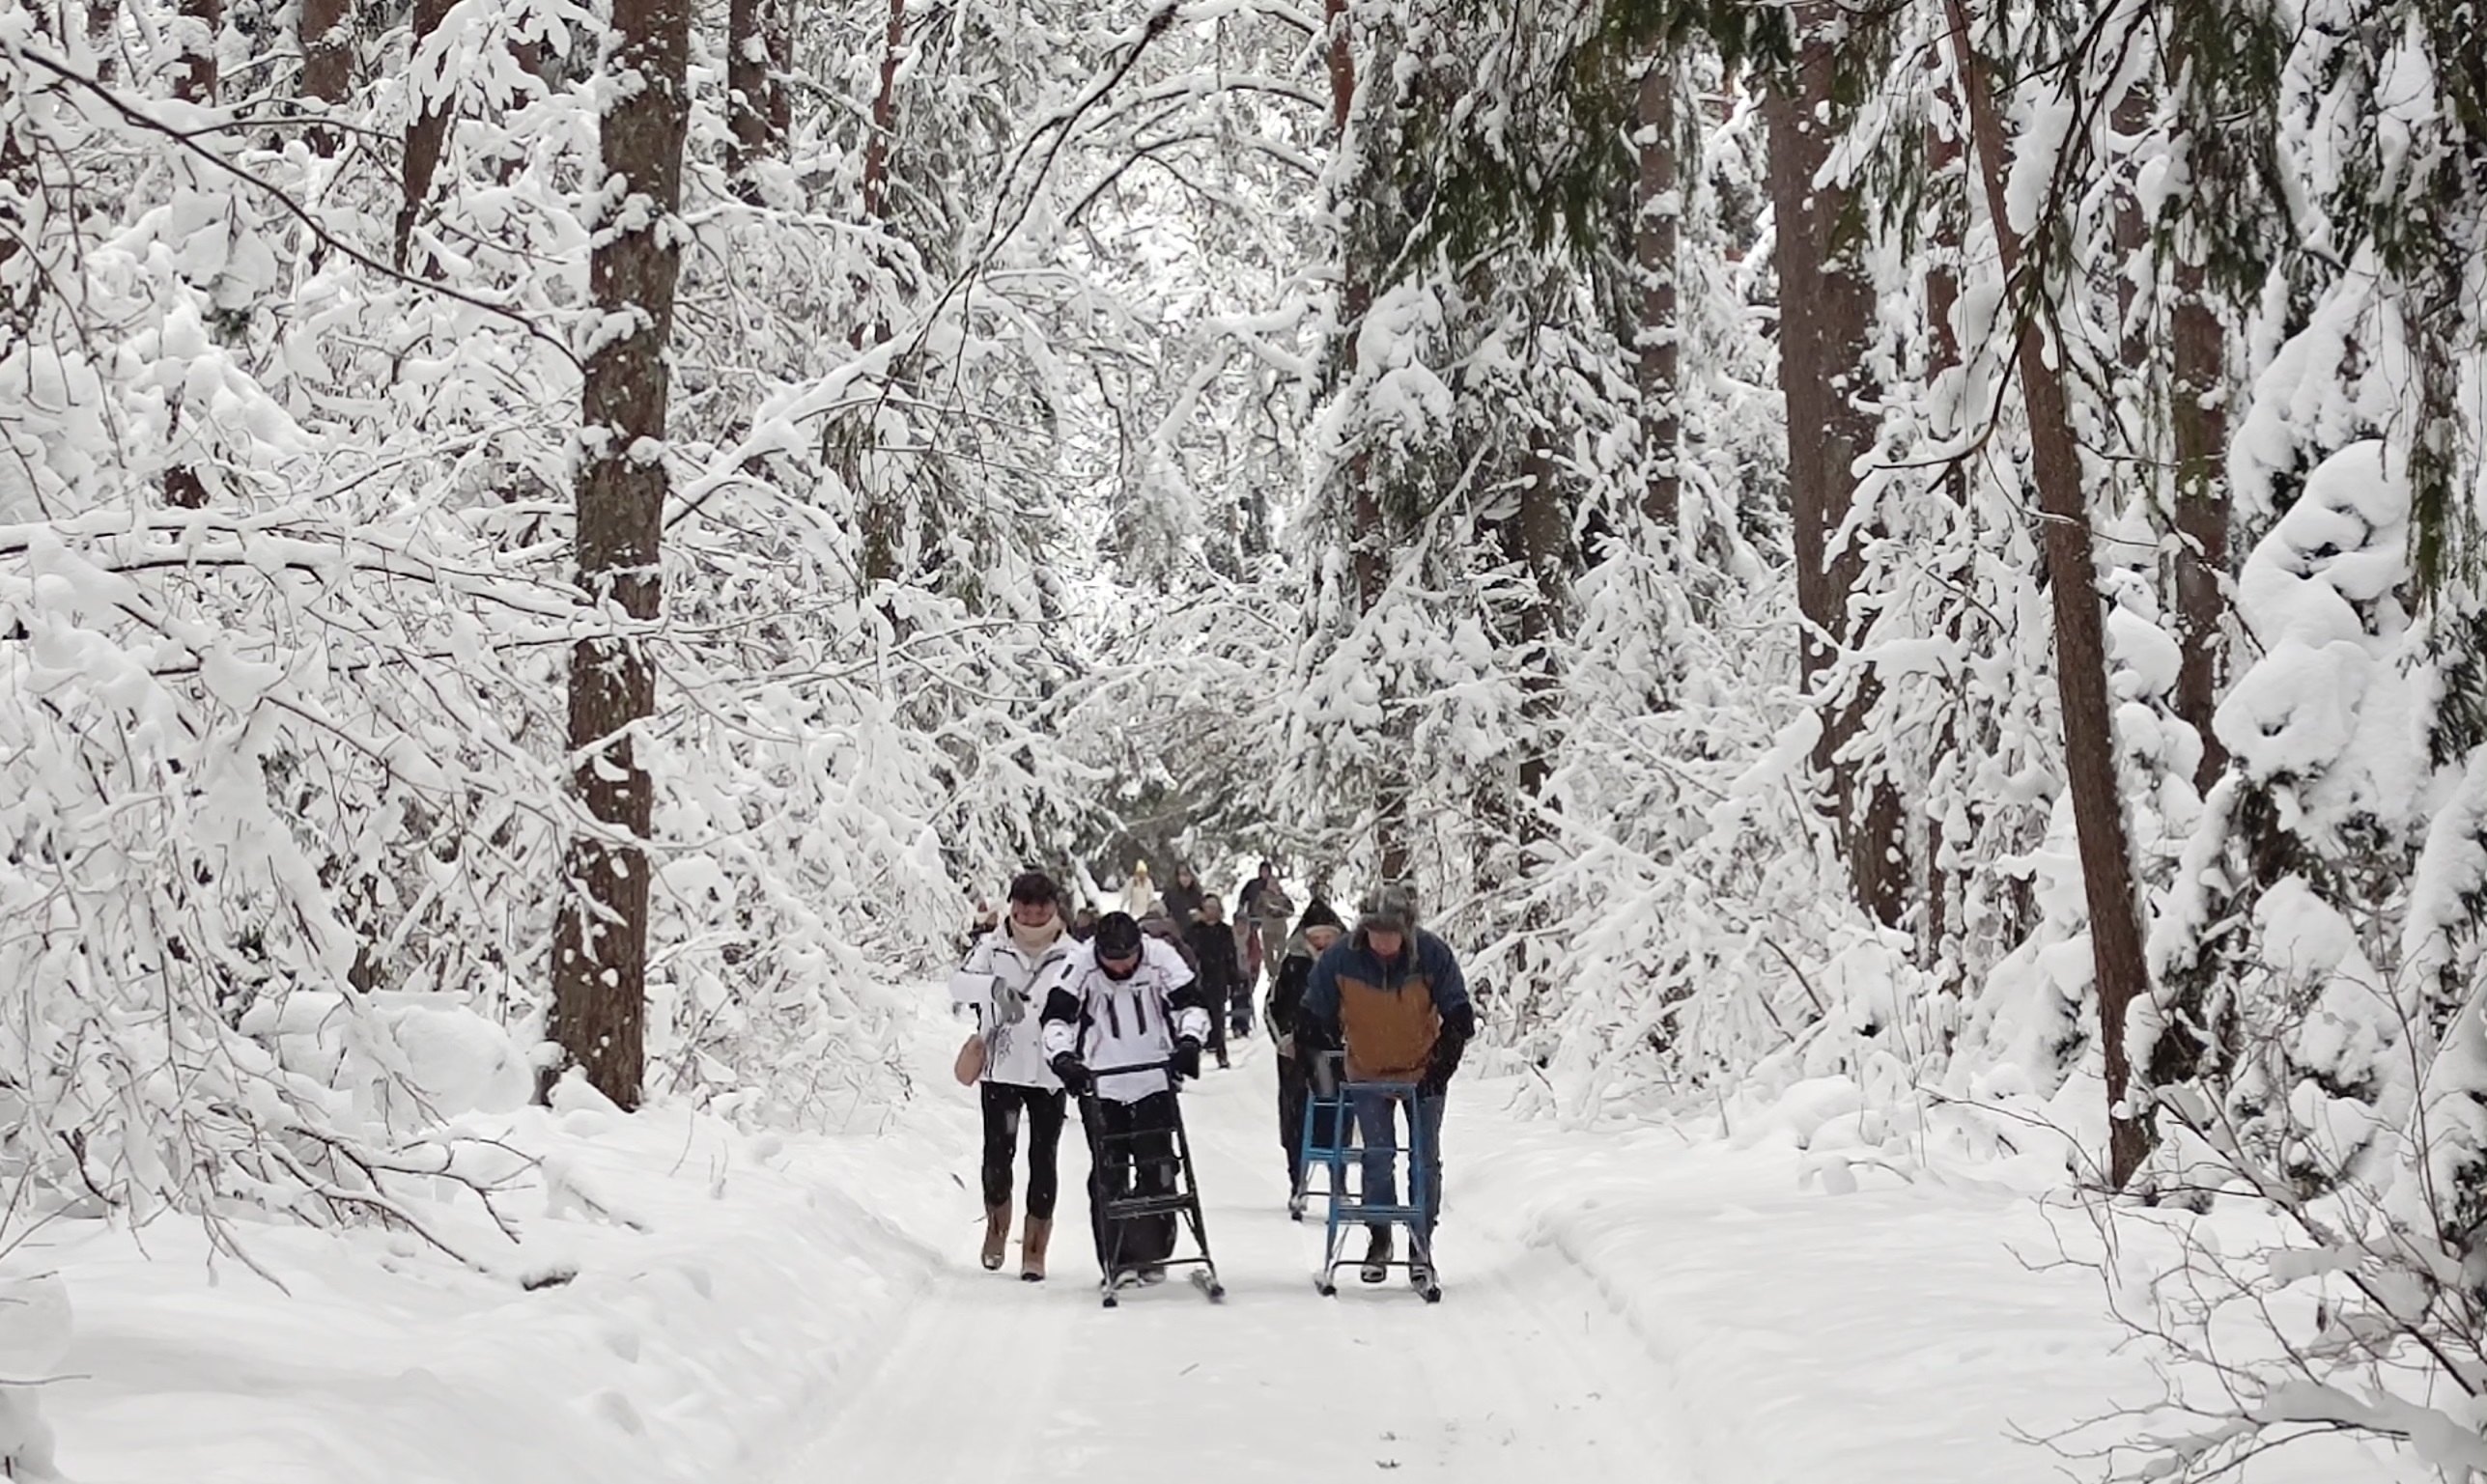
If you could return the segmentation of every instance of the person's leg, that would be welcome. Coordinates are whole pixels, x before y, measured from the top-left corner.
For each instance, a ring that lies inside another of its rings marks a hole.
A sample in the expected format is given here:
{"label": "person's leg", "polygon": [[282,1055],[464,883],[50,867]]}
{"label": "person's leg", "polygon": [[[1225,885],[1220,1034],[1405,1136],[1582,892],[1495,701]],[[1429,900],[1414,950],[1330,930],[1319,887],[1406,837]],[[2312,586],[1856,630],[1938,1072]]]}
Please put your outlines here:
{"label": "person's leg", "polygon": [[[1136,1136],[1131,1146],[1136,1193],[1153,1195],[1173,1193],[1178,1187],[1179,1156],[1173,1131],[1177,1115],[1174,1092],[1154,1093],[1131,1106],[1132,1128]],[[1126,1240],[1129,1262],[1155,1266],[1173,1252],[1177,1218],[1173,1214],[1136,1219]]]}
{"label": "person's leg", "polygon": [[1231,1033],[1238,1038],[1249,1037],[1252,1031],[1253,982],[1247,974],[1229,987],[1228,1010]]}
{"label": "person's leg", "polygon": [[1024,1098],[1029,1126],[1028,1153],[1029,1170],[1026,1208],[1031,1218],[1051,1221],[1057,1205],[1059,1185],[1059,1145],[1065,1122],[1066,1093],[1026,1088]]}
{"label": "person's leg", "polygon": [[1222,1067],[1229,1063],[1226,1018],[1216,1006],[1209,1006],[1210,1032],[1207,1050]]}
{"label": "person's leg", "polygon": [[1364,1146],[1361,1157],[1363,1174],[1362,1198],[1367,1204],[1393,1205],[1399,1203],[1396,1170],[1395,1134],[1397,1100],[1387,1094],[1358,1092],[1351,1094],[1352,1111]]}
{"label": "person's leg", "polygon": [[1013,1169],[1020,1111],[1019,1089],[1003,1084],[988,1081],[979,1084],[982,1129],[981,1187],[986,1209],[1007,1208],[1012,1198]]}
{"label": "person's leg", "polygon": [[1287,1164],[1290,1193],[1303,1188],[1302,1157],[1309,1091],[1303,1071],[1294,1058],[1282,1056],[1279,1061],[1277,1097],[1280,1134]]}
{"label": "person's leg", "polygon": [[1116,1236],[1105,1217],[1106,1203],[1119,1190],[1117,1162],[1124,1157],[1120,1147],[1109,1141],[1118,1129],[1120,1105],[1097,1097],[1082,1103],[1082,1117],[1085,1128],[1092,1112],[1096,1122],[1090,1132],[1092,1154],[1088,1182],[1092,1236],[1101,1274],[1110,1277],[1114,1270],[1114,1250]]}
{"label": "person's leg", "polygon": [[1418,1099],[1411,1122],[1422,1125],[1425,1149],[1424,1167],[1426,1180],[1424,1231],[1428,1253],[1439,1218],[1443,1194],[1441,1137],[1446,1093]]}

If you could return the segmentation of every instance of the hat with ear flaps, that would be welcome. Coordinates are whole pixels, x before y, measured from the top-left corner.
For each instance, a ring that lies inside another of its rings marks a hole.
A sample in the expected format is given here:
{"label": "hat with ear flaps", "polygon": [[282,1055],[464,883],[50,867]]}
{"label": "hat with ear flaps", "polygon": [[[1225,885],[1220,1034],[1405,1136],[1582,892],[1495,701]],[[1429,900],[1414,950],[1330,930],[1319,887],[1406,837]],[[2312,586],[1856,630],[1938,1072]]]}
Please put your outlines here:
{"label": "hat with ear flaps", "polygon": [[1376,931],[1405,935],[1413,932],[1417,924],[1418,914],[1413,892],[1403,884],[1394,882],[1384,884],[1367,895],[1360,904],[1357,931],[1369,933]]}

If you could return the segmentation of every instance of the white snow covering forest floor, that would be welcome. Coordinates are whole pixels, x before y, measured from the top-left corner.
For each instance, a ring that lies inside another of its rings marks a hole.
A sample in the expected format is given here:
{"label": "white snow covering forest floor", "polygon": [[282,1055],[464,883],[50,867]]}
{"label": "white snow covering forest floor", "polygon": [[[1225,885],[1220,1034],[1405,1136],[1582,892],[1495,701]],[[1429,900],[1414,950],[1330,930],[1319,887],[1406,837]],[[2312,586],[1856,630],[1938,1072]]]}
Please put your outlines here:
{"label": "white snow covering forest floor", "polygon": [[[2054,1259],[2100,1249],[2085,1217],[2035,1198],[2028,1170],[1998,1165],[1990,1179],[1866,1172],[1837,1194],[1805,1178],[1798,1125],[1747,1127],[1737,1143],[1667,1128],[1579,1132],[1512,1113],[1518,1081],[1462,1078],[1446,1133],[1445,1302],[1429,1308],[1399,1283],[1318,1298],[1309,1279],[1319,1228],[1286,1220],[1266,1042],[1187,1096],[1210,1233],[1229,1297],[1216,1307],[1180,1281],[1098,1307],[1079,1186],[1087,1162],[1072,1129],[1052,1282],[1035,1286],[977,1269],[973,1100],[946,1080],[950,1026],[928,1011],[917,1048],[920,1097],[872,1129],[786,1139],[664,1108],[629,1119],[590,1106],[505,1116],[497,1133],[545,1161],[550,1177],[503,1205],[524,1241],[475,1274],[404,1240],[257,1227],[244,1240],[282,1293],[170,1217],[131,1236],[58,1221],[7,1254],[0,1279],[53,1273],[50,1339],[25,1305],[0,1361],[13,1381],[36,1368],[63,1475],[81,1484],[728,1481],[1124,1481],[1356,1478],[1738,1484],[1827,1480],[1948,1484],[2101,1476],[2102,1468],[2029,1441],[2161,1394],[2145,1351],[2122,1346],[2095,1274]],[[2352,1484],[2417,1477],[2381,1455],[2333,1442],[2255,1461],[2257,1484]],[[570,1281],[527,1290],[512,1278],[576,1271]],[[2083,1434],[2085,1444],[2134,1432],[2129,1421]],[[492,1229],[470,1214],[462,1246]]]}

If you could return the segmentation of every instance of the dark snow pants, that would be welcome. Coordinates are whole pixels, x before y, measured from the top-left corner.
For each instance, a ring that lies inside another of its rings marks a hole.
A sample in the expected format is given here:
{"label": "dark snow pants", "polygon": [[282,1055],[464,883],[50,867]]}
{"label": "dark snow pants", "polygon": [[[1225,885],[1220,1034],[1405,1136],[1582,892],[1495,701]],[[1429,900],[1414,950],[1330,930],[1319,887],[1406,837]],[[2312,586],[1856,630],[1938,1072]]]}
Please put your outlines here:
{"label": "dark snow pants", "polygon": [[1154,1093],[1128,1104],[1098,1097],[1083,1104],[1084,1121],[1093,1109],[1099,1121],[1091,1131],[1093,1159],[1089,1189],[1091,1218],[1101,1272],[1108,1274],[1164,1261],[1173,1250],[1177,1218],[1173,1214],[1125,1218],[1110,1223],[1105,1219],[1104,1201],[1121,1195],[1172,1193],[1177,1187],[1177,1156],[1173,1132],[1177,1114],[1172,1090]]}
{"label": "dark snow pants", "polygon": [[1024,1109],[1029,1133],[1027,1216],[1039,1220],[1051,1220],[1058,1197],[1058,1148],[1066,1118],[1064,1092],[988,1081],[980,1085],[983,1131],[981,1172],[983,1196],[988,1209],[1007,1206],[1011,1201],[1018,1134]]}

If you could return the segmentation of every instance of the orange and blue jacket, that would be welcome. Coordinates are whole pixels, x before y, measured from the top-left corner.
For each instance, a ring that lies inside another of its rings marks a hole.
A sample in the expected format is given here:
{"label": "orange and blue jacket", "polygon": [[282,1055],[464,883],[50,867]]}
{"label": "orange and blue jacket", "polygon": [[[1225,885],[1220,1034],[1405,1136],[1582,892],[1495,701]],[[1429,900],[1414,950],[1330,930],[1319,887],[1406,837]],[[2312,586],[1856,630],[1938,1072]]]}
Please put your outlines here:
{"label": "orange and blue jacket", "polygon": [[1453,1037],[1463,1042],[1473,1029],[1474,1017],[1465,981],[1453,951],[1437,938],[1419,929],[1404,937],[1400,952],[1386,962],[1373,952],[1361,930],[1332,945],[1314,965],[1302,1002],[1301,1021],[1312,1032],[1306,1044],[1343,1043],[1350,1080],[1415,1082],[1423,1077],[1447,1025]]}

